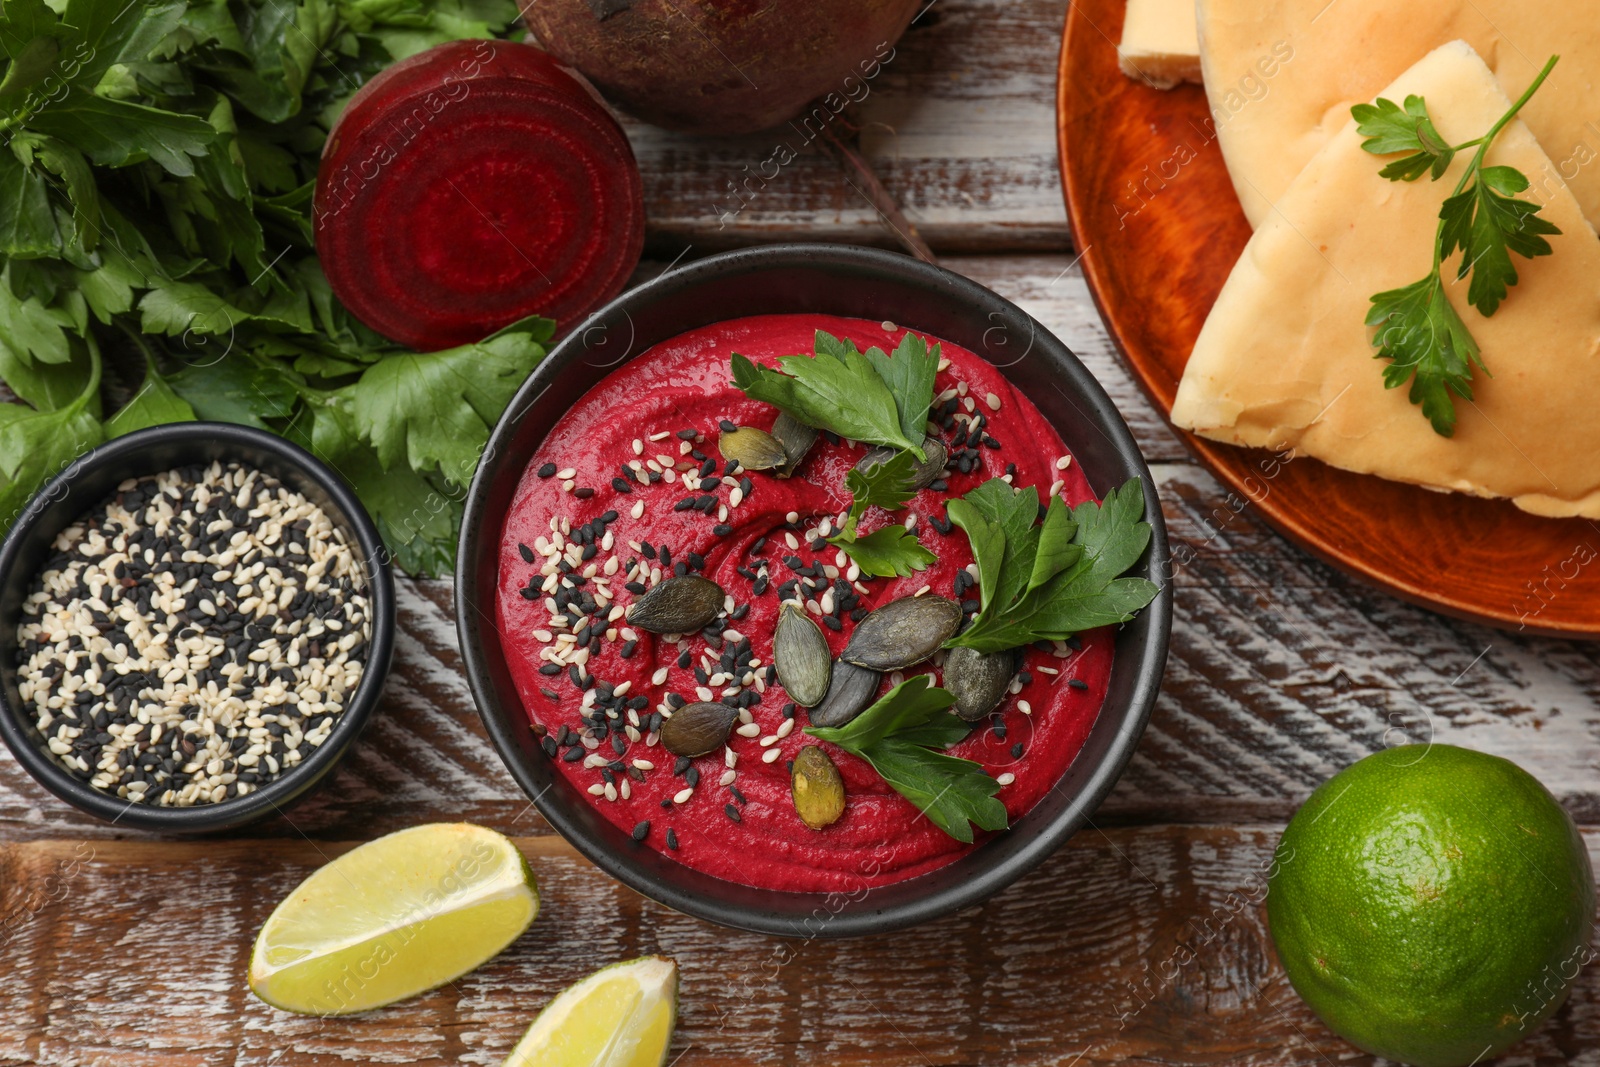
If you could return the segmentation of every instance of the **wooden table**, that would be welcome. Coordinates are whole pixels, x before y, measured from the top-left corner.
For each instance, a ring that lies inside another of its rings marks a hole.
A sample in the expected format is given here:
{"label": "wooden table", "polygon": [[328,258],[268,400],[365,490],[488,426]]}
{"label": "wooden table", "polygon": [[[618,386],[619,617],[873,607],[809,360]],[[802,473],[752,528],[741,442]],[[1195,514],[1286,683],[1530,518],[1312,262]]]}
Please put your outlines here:
{"label": "wooden table", "polygon": [[[1313,787],[1358,757],[1388,744],[1430,738],[1504,754],[1536,773],[1600,842],[1600,683],[1593,646],[1536,639],[1455,622],[1371,592],[1290,547],[1197,468],[1117,363],[1072,260],[1056,169],[1052,100],[1064,0],[936,0],[855,112],[863,151],[946,264],[1017,301],[1076,350],[1115,397],[1155,469],[1174,541],[1193,550],[1176,581],[1178,616],[1163,695],[1134,761],[1093,824],[1048,863],[987,905],[910,932],[850,942],[783,942],[719,929],[644,901],[583,862],[532,810],[486,741],[460,670],[447,583],[402,581],[398,651],[384,706],[328,787],[312,801],[235,839],[170,842],[101,825],[49,797],[5,755],[0,771],[0,1064],[498,1064],[534,1013],[556,992],[602,963],[653,952],[674,955],[683,967],[683,1007],[675,1050],[682,1066],[735,1064],[836,1065],[1312,1064],[1369,1060],[1326,1031],[1289,988],[1265,934],[1262,875],[1283,822]],[[252,935],[278,899],[313,868],[357,842],[422,821],[468,819],[515,835],[537,871],[546,906],[534,928],[500,958],[439,992],[358,1019],[318,1020],[280,1014],[252,998],[243,978]],[[742,243],[818,239],[890,244],[893,236],[832,160],[813,148],[764,186],[746,180],[773,151],[775,136],[695,141],[632,125],[645,175],[654,266]],[[1569,1003],[1510,1063],[1600,1063],[1600,973],[1590,967]]]}

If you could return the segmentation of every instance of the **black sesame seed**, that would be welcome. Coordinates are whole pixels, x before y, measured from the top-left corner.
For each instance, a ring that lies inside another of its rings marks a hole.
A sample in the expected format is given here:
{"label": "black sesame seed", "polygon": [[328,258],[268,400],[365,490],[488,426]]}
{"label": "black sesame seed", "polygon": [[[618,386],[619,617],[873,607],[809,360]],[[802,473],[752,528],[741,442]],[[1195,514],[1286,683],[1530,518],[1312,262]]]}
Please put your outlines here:
{"label": "black sesame seed", "polygon": [[641,842],[645,840],[649,834],[651,828],[651,824],[649,820],[642,820],[634,828],[632,832],[632,839],[637,842]]}
{"label": "black sesame seed", "polygon": [[679,847],[679,842],[674,829],[668,828],[666,835],[666,844],[669,850],[677,851]]}
{"label": "black sesame seed", "polygon": [[1088,684],[1083,679],[1073,678],[1068,680],[1068,685],[1072,688],[1079,690],[1088,690]]}
{"label": "black sesame seed", "polygon": [[733,803],[725,804],[724,811],[727,817],[736,823],[742,823],[742,816],[737,807]]}

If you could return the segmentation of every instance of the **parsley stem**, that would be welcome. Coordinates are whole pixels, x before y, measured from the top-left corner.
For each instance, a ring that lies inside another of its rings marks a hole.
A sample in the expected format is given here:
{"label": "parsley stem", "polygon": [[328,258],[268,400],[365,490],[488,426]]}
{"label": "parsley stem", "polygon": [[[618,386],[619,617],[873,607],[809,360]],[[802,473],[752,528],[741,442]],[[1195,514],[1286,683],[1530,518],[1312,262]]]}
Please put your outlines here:
{"label": "parsley stem", "polygon": [[[1461,175],[1452,195],[1460,195],[1480,172],[1488,150],[1500,132],[1513,120],[1546,80],[1560,59],[1560,55],[1552,55],[1536,78],[1512,106],[1482,137],[1456,147],[1457,151],[1477,144],[1477,150],[1471,162]],[[1445,220],[1441,217],[1436,232],[1433,272],[1439,276],[1442,266],[1442,252],[1444,245]]]}

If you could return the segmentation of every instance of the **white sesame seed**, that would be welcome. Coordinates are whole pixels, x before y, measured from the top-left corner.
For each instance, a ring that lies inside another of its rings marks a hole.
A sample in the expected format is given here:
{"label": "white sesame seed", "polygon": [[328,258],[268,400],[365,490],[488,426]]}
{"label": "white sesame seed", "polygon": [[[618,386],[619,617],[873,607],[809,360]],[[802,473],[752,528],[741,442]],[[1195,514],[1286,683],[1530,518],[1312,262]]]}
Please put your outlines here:
{"label": "white sesame seed", "polygon": [[725,747],[725,752],[724,757],[726,767],[731,769],[736,766],[738,757],[731,747]]}
{"label": "white sesame seed", "polygon": [[724,772],[719,781],[719,785],[723,787],[731,786],[735,781],[737,777],[737,772],[731,769],[729,769]]}
{"label": "white sesame seed", "polygon": [[1060,496],[1064,488],[1065,484],[1064,480],[1056,480],[1051,485],[1048,496],[1052,498]]}
{"label": "white sesame seed", "polygon": [[985,402],[991,411],[999,411],[1001,406],[1001,401],[997,394],[990,392],[985,395]]}
{"label": "white sesame seed", "polygon": [[674,803],[680,805],[687,803],[692,798],[694,790],[691,788],[685,788],[678,791],[673,798]]}
{"label": "white sesame seed", "polygon": [[635,520],[641,518],[644,512],[644,501],[639,499],[634,505],[630,513]]}
{"label": "white sesame seed", "polygon": [[1031,714],[1033,710],[1030,703],[1026,700],[1018,700],[1018,710],[1025,714]]}
{"label": "white sesame seed", "polygon": [[588,787],[587,791],[590,795],[597,796],[604,795],[606,786],[602,784],[597,783]]}
{"label": "white sesame seed", "polygon": [[998,776],[996,780],[1001,787],[1012,785],[1015,781],[1015,774],[1007,772]]}
{"label": "white sesame seed", "polygon": [[739,736],[747,738],[751,738],[759,736],[761,732],[759,724],[753,722],[739,726],[736,731]]}
{"label": "white sesame seed", "polygon": [[555,477],[559,480],[565,480],[574,479],[577,472],[575,468],[570,467],[557,471]]}
{"label": "white sesame seed", "polygon": [[785,517],[786,523],[793,524],[798,522],[800,517],[797,511],[789,511]]}
{"label": "white sesame seed", "polygon": [[632,766],[643,771],[649,771],[655,769],[654,763],[648,760],[641,758],[632,759]]}
{"label": "white sesame seed", "polygon": [[1064,470],[1068,468],[1072,461],[1072,456],[1068,453],[1058,458],[1056,462],[1056,470]]}
{"label": "white sesame seed", "polygon": [[771,748],[763,754],[762,761],[767,764],[773,763],[783,755],[782,750],[777,748]]}
{"label": "white sesame seed", "polygon": [[652,676],[652,685],[659,686],[665,683],[669,675],[669,668],[664,666],[657,669]]}

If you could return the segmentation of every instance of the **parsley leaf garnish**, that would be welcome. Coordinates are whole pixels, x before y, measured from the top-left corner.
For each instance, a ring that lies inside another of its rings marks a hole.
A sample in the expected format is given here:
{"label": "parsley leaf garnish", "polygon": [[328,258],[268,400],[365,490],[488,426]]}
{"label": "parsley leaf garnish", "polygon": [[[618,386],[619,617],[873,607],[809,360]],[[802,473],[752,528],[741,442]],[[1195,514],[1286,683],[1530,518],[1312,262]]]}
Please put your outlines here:
{"label": "parsley leaf garnish", "polygon": [[854,498],[841,531],[827,540],[845,551],[865,574],[881,577],[903,577],[930,566],[937,558],[903,527],[887,526],[865,537],[857,537],[857,525],[870,506],[896,511],[913,498],[913,458],[926,459],[923,448],[941,347],[907,331],[891,356],[875,346],[862,353],[851,341],[817,330],[814,343],[815,355],[780,358],[784,374],[759,365],[736,353],[731,358],[734,384],[752,398],[774,405],[801,422],[855,440],[898,450],[889,460],[847,473],[846,486]]}
{"label": "parsley leaf garnish", "polygon": [[863,353],[852,343],[819,330],[815,333],[814,356],[799,355],[779,358],[782,374],[735,353],[731,359],[735,385],[752,398],[774,405],[805,424],[858,441],[910,451],[920,460],[925,458],[922,445],[939,359],[939,345],[930,350],[923,339],[907,332],[891,357],[876,346]]}
{"label": "parsley leaf garnish", "polygon": [[930,566],[938,558],[921,545],[915,535],[898,524],[886,526],[863,538],[857,535],[858,523],[869,507],[876,506],[888,511],[900,510],[915,494],[912,484],[914,463],[910,452],[896,452],[885,462],[852,469],[846,476],[845,488],[852,493],[852,503],[841,532],[827,539],[830,543],[843,549],[865,574],[880,577],[903,577]]}
{"label": "parsley leaf garnish", "polygon": [[978,763],[948,755],[943,751],[967,736],[972,728],[948,710],[954,703],[954,696],[942,688],[933,688],[930,675],[915,675],[890,691],[846,726],[834,728],[808,727],[805,733],[830,742],[868,762],[890,786],[917,806],[936,826],[954,839],[970,843],[974,838],[973,825],[985,830],[1005,829],[1008,821],[1005,807],[995,796],[1001,786]]}
{"label": "parsley leaf garnish", "polygon": [[1457,149],[1445,142],[1429,116],[1424,98],[1416,95],[1408,95],[1402,107],[1382,97],[1373,104],[1360,103],[1352,108],[1352,114],[1358,125],[1358,132],[1366,138],[1362,148],[1379,156],[1407,152],[1413,153],[1389,164],[1379,173],[1388,180],[1412,181],[1431,171],[1433,180],[1441,178],[1454,158]]}
{"label": "parsley leaf garnish", "polygon": [[1483,137],[1458,145],[1447,145],[1434,126],[1422,96],[1408,96],[1403,108],[1386,98],[1351,108],[1365,150],[1375,155],[1410,154],[1383,167],[1380,176],[1393,181],[1415,181],[1428,172],[1438,181],[1459,152],[1476,146],[1476,152],[1440,211],[1431,272],[1416,283],[1373,295],[1365,324],[1376,328],[1372,340],[1378,359],[1389,360],[1382,373],[1388,389],[1410,384],[1409,396],[1441,436],[1452,437],[1456,423],[1455,398],[1473,400],[1472,381],[1474,367],[1489,373],[1474,338],[1444,291],[1442,262],[1460,250],[1457,279],[1469,277],[1468,302],[1486,317],[1494,315],[1519,276],[1510,253],[1532,258],[1553,253],[1547,238],[1562,231],[1538,215],[1541,205],[1515,197],[1530,186],[1527,177],[1513,167],[1484,167],[1487,149],[1548,77],[1560,57],[1553,56],[1526,91]]}
{"label": "parsley leaf garnish", "polygon": [[1072,508],[1052,497],[1042,524],[1035,524],[1039,496],[1033,487],[1018,491],[1000,479],[992,479],[947,506],[950,520],[967,532],[979,570],[980,612],[966,629],[946,643],[946,647],[968,647],[981,652],[999,652],[1041,640],[1063,640],[1081,631],[1128,621],[1158,595],[1158,586],[1143,578],[1121,576],[1143,556],[1152,534],[1149,524],[1143,521],[1144,499],[1139,478],[1111,491],[1100,505],[1089,501]]}

